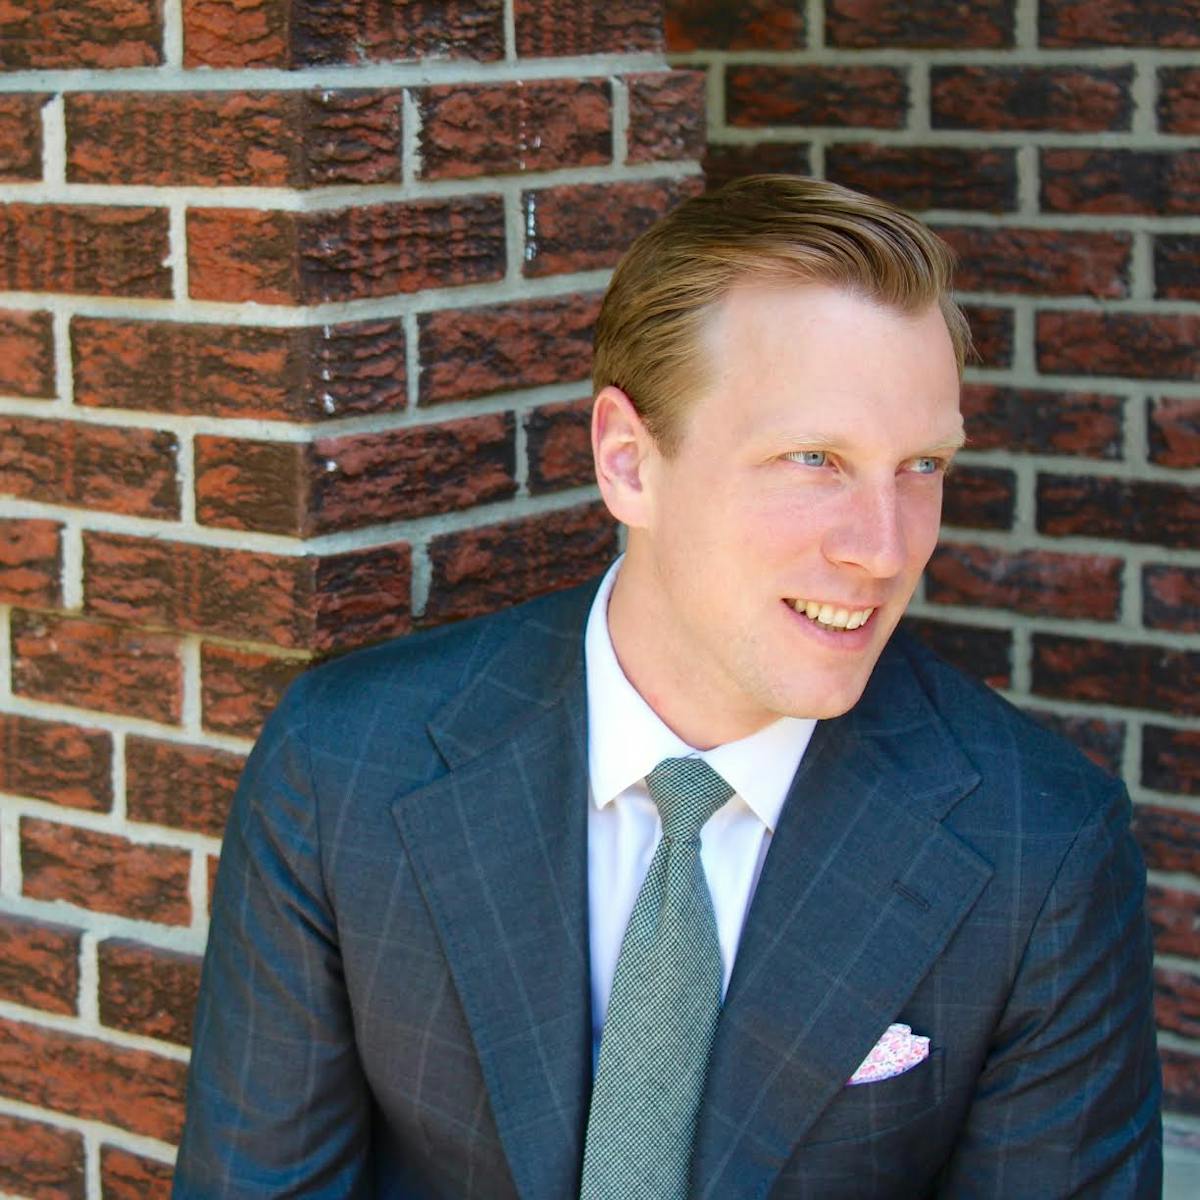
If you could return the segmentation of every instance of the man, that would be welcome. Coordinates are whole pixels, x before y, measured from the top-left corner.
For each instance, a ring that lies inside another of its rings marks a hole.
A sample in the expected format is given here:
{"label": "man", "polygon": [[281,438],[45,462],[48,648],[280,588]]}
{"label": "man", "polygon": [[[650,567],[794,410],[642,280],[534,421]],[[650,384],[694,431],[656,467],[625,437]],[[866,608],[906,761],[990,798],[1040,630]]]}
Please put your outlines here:
{"label": "man", "polygon": [[347,657],[301,679],[270,722],[246,769],[222,852],[175,1195],[724,1199],[869,1197],[1153,1197],[1160,1186],[1158,1087],[1140,867],[1123,787],[996,697],[894,631],[937,539],[943,476],[962,437],[958,382],[970,335],[951,298],[948,251],[917,222],[887,205],[821,182],[763,175],[687,202],[637,242],[615,274],[597,328],[593,441],[600,492],[628,533],[627,552],[599,584]]}

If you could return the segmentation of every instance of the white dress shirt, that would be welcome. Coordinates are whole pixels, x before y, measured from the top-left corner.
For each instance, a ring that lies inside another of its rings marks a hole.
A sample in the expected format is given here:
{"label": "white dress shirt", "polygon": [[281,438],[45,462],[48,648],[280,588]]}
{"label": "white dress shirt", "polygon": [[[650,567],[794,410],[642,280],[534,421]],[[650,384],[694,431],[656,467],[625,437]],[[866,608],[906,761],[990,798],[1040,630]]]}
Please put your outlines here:
{"label": "white dress shirt", "polygon": [[723,993],[728,986],[743,925],[786,794],[816,725],[815,719],[780,718],[750,736],[701,752],[685,743],[666,726],[624,675],[614,651],[607,622],[608,601],[621,562],[619,558],[607,572],[591,608],[585,636],[589,774],[588,841],[589,928],[594,1056],[598,1056],[599,1043],[622,939],[639,891],[661,836],[661,823],[644,778],[663,758],[697,756],[707,761],[734,789],[734,796],[702,827],[701,857],[712,900],[724,970]]}

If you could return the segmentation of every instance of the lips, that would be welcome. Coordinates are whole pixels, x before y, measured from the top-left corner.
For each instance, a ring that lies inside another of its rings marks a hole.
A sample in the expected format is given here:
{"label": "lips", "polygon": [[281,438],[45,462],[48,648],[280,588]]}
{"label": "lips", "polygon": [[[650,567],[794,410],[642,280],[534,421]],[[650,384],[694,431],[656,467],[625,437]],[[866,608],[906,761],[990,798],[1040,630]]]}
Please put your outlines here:
{"label": "lips", "polygon": [[852,631],[867,623],[877,607],[853,608],[842,607],[831,603],[814,600],[792,599],[786,602],[797,612],[820,626],[836,630]]}

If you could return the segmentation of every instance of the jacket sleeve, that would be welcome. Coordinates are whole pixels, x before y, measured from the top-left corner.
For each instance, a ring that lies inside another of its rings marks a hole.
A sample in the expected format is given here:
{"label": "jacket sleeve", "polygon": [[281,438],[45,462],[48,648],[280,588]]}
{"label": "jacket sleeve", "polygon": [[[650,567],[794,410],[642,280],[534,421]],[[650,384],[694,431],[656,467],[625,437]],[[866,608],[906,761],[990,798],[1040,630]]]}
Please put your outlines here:
{"label": "jacket sleeve", "polygon": [[1151,949],[1144,909],[1145,871],[1129,829],[1129,802],[1120,786],[1095,818],[1080,830],[1062,862],[1035,923],[955,1151],[942,1176],[938,1196],[945,1200],[1036,1196],[1044,1200],[1074,1197],[1150,1200],[1161,1195],[1160,1079],[1152,1005]]}
{"label": "jacket sleeve", "polygon": [[303,678],[291,690],[270,721],[246,765],[226,831],[216,883],[210,932],[202,976],[187,1094],[187,1115],[172,1194],[179,1200],[237,1197],[353,1197],[369,1195],[369,1095],[358,1057],[341,965],[335,918],[323,886],[318,813],[308,765]]}

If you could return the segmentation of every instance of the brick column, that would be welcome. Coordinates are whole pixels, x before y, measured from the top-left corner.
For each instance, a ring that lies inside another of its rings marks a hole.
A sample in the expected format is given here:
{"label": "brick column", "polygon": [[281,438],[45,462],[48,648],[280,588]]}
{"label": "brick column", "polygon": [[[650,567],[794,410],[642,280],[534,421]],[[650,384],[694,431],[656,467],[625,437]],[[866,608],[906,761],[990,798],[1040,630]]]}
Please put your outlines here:
{"label": "brick column", "polygon": [[0,1192],[96,1198],[165,1196],[179,1123],[190,1021],[220,833],[244,753],[285,683],[315,657],[484,611],[589,577],[615,552],[615,533],[592,489],[586,411],[592,322],[609,269],[630,238],[699,184],[703,77],[664,69],[658,0],[447,0],[331,6],[319,0],[13,0],[0,15],[0,1139]]}
{"label": "brick column", "polygon": [[1169,1118],[1169,1144],[1200,1150],[1200,662],[1200,69],[1199,0],[983,0],[972,4],[891,0],[666,0],[666,28],[674,64],[707,70],[709,105],[707,172],[714,181],[753,170],[806,171],[884,196],[926,217],[961,256],[959,280],[982,360],[969,373],[964,397],[970,446],[947,486],[945,533],[914,606],[916,627],[937,649],[997,687],[1126,780],[1137,803],[1136,826],[1151,872],[1150,915],[1158,937],[1158,1006]]}

